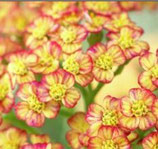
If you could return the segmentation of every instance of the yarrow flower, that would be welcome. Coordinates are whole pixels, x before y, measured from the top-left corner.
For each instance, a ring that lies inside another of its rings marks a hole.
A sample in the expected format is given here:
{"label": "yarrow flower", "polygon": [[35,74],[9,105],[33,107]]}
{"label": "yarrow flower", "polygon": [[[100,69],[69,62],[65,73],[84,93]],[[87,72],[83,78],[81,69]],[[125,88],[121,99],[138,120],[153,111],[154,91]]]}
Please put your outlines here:
{"label": "yarrow flower", "polygon": [[51,34],[55,34],[54,33],[57,29],[59,26],[60,25],[56,24],[52,18],[53,17],[47,16],[42,16],[38,18],[28,27],[26,37],[26,45],[32,49],[34,49],[38,47],[38,46],[42,46],[43,44],[43,43],[47,42],[49,37],[50,37]]}
{"label": "yarrow flower", "polygon": [[52,73],[47,75],[43,78],[41,86],[38,87],[37,95],[38,95],[40,101],[43,102],[47,102],[51,101],[56,103],[58,104],[62,104],[66,107],[68,108],[72,108],[76,105],[78,100],[79,100],[80,96],[80,95],[79,91],[75,88],[73,87],[75,82],[74,76],[68,72],[62,69],[58,69],[58,70]]}
{"label": "yarrow flower", "polygon": [[59,67],[59,60],[61,53],[61,49],[60,45],[55,42],[48,42],[38,48],[34,50],[33,49],[33,53],[37,55],[38,56],[38,60],[37,64],[33,67],[32,66],[32,71],[36,73],[48,74],[58,69]]}
{"label": "yarrow flower", "polygon": [[27,143],[27,135],[25,131],[19,129],[14,127],[11,127],[5,130],[0,131],[0,148],[3,149],[18,149],[22,148],[23,145]]}
{"label": "yarrow flower", "polygon": [[130,144],[127,138],[117,127],[107,126],[102,126],[99,130],[99,132],[97,136],[93,137],[90,138],[88,144],[88,149],[118,149],[116,148],[123,149],[130,149]]}
{"label": "yarrow flower", "polygon": [[63,63],[63,69],[64,69],[74,75],[75,79],[76,82],[82,86],[86,86],[93,80],[93,76],[91,72],[93,68],[93,63],[91,57],[86,53],[81,52],[83,51],[78,51],[73,54],[66,56],[65,57]]}
{"label": "yarrow flower", "polygon": [[140,37],[142,33],[140,30],[135,30],[134,28],[127,26],[121,28],[119,33],[110,32],[107,34],[107,38],[108,36],[110,40],[108,43],[108,46],[110,46],[114,44],[119,46],[122,50],[124,54],[126,57],[126,59],[130,59],[136,56],[138,56],[145,52],[149,50],[149,46],[146,42],[139,40]]}
{"label": "yarrow flower", "polygon": [[35,80],[34,74],[31,69],[31,67],[35,66],[38,60],[38,59],[37,55],[33,54],[31,51],[29,52],[25,50],[22,50],[22,51],[10,54],[8,59],[9,63],[7,67],[7,69],[8,71],[11,76],[12,81],[17,83],[20,84],[30,82]]}
{"label": "yarrow flower", "polygon": [[92,104],[90,105],[86,114],[86,119],[90,126],[88,130],[88,132],[90,136],[96,136],[99,130],[102,126],[118,126],[119,122],[119,106],[120,100],[110,96],[106,96],[103,101],[99,104]]}
{"label": "yarrow flower", "polygon": [[129,91],[129,96],[123,97],[121,100],[120,107],[121,105],[121,111],[123,115],[119,118],[119,121],[121,126],[131,130],[136,130],[134,129],[138,128],[142,130],[146,130],[152,127],[156,124],[156,118],[152,111],[152,109],[154,106],[154,102],[156,98],[154,94],[150,91],[145,89],[139,88],[134,88]]}
{"label": "yarrow flower", "polygon": [[38,86],[39,86],[37,82],[32,82],[30,83],[22,84],[19,89],[17,93],[17,97],[24,101],[19,101],[15,107],[15,112],[17,117],[22,120],[25,120],[26,122],[29,126],[40,127],[44,124],[45,120],[45,117],[50,118],[54,118],[58,114],[60,107],[60,105],[56,102],[52,100],[51,101],[43,102],[40,101],[38,96],[37,95],[37,90]]}
{"label": "yarrow flower", "polygon": [[71,130],[68,131],[66,135],[66,138],[68,142],[73,149],[78,149],[84,147],[82,146],[87,146],[89,137],[88,138],[87,132],[86,132],[89,127],[89,124],[86,122],[85,117],[85,113],[81,112],[77,112],[77,113],[73,115],[73,116],[68,119],[68,125],[70,126]]}
{"label": "yarrow flower", "polygon": [[97,44],[91,47],[88,51],[88,52],[92,58],[94,63],[92,72],[96,80],[100,82],[107,83],[111,82],[114,76],[114,72],[117,68],[117,67],[125,62],[125,57],[123,53],[119,47],[120,46],[114,45],[110,46],[112,47],[106,48],[108,47],[100,43]]}
{"label": "yarrow flower", "polygon": [[145,54],[141,56],[139,60],[140,64],[145,71],[141,73],[138,79],[139,84],[144,88],[152,90],[152,91],[158,88],[158,57],[152,53],[148,52],[146,53]]}
{"label": "yarrow flower", "polygon": [[86,29],[81,25],[73,25],[69,26],[61,26],[56,33],[51,36],[52,40],[53,40],[59,43],[62,48],[62,51],[67,54],[71,54],[81,49],[82,45],[82,43],[86,38],[88,33]]}

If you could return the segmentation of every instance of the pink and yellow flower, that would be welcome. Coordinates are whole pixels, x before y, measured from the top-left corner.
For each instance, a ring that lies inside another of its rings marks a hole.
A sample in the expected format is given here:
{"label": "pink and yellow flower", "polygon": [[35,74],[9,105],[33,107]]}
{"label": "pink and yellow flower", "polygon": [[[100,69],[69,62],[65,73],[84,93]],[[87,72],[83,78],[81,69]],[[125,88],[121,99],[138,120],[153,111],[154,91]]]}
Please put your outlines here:
{"label": "pink and yellow flower", "polygon": [[118,126],[119,122],[119,104],[120,100],[110,96],[106,96],[103,101],[99,104],[94,103],[89,106],[86,116],[86,119],[90,126],[88,130],[89,135],[92,136],[96,136],[98,133],[99,129],[103,126]]}
{"label": "pink and yellow flower", "polygon": [[110,46],[114,44],[119,46],[122,50],[127,59],[130,59],[136,56],[138,56],[145,52],[145,51],[149,50],[149,46],[146,42],[139,40],[140,37],[142,33],[142,31],[136,30],[133,28],[126,26],[121,28],[119,33],[109,32],[107,35],[110,39],[109,43],[108,41],[108,46]]}
{"label": "pink and yellow flower", "polygon": [[122,13],[112,15],[110,19],[108,20],[107,21],[104,25],[104,28],[110,31],[115,32],[119,32],[122,27],[128,26],[135,29],[136,30],[137,30],[143,33],[143,30],[139,27],[137,27],[135,23],[131,21],[126,12]]}
{"label": "pink and yellow flower", "polygon": [[145,52],[145,54],[141,56],[139,60],[140,64],[145,71],[140,74],[138,80],[138,81],[141,86],[141,87],[152,90],[152,91],[156,89],[157,87],[158,89],[158,57],[152,53],[147,52],[146,54]]}
{"label": "pink and yellow flower", "polygon": [[11,110],[14,104],[14,97],[12,89],[13,89],[13,86],[11,82],[11,78],[10,78],[9,74],[5,73],[0,79],[0,112],[7,113]]}
{"label": "pink and yellow flower", "polygon": [[100,82],[107,83],[111,82],[114,76],[114,72],[117,68],[117,67],[125,62],[125,57],[123,53],[119,47],[120,46],[112,45],[112,46],[108,48],[104,45],[100,43],[97,44],[91,47],[88,51],[88,52],[92,58],[94,63],[92,72],[96,80]]}
{"label": "pink and yellow flower", "polygon": [[61,26],[56,34],[52,35],[51,40],[54,40],[60,44],[62,48],[62,51],[67,54],[71,54],[81,49],[82,45],[82,43],[86,38],[88,33],[86,29],[81,25],[73,25],[69,26]]}
{"label": "pink and yellow flower", "polygon": [[158,132],[153,132],[151,133],[144,138],[142,142],[143,149],[156,149],[158,146]]}
{"label": "pink and yellow flower", "polygon": [[12,127],[9,128],[1,131],[0,132],[0,148],[3,149],[19,149],[24,145],[27,143],[27,135],[25,131]]}
{"label": "pink and yellow flower", "polygon": [[[31,145],[32,144],[25,145],[21,148],[24,149],[52,149],[52,145],[49,143],[39,143],[35,144]],[[55,148],[54,147],[54,149],[55,149]]]}
{"label": "pink and yellow flower", "polygon": [[82,146],[87,146],[89,137],[88,138],[87,132],[86,132],[89,127],[89,124],[86,122],[85,117],[85,113],[81,112],[78,112],[68,119],[68,123],[71,128],[72,129],[68,131],[66,135],[66,138],[68,142],[73,149],[78,149],[84,147]]}
{"label": "pink and yellow flower", "polygon": [[63,69],[64,69],[74,75],[75,79],[76,82],[82,86],[86,86],[93,80],[93,76],[91,72],[93,68],[93,63],[91,58],[88,54],[81,52],[83,51],[78,51],[73,54],[72,53],[69,57],[69,55],[65,57],[65,61],[63,63]]}
{"label": "pink and yellow flower", "polygon": [[26,37],[26,41],[25,41],[27,46],[32,49],[34,49],[38,47],[39,46],[41,46],[48,41],[48,39],[52,33],[53,34],[56,31],[59,26],[60,25],[56,24],[52,18],[53,17],[47,16],[42,16],[40,17],[39,17],[28,27]]}
{"label": "pink and yellow flower", "polygon": [[44,77],[42,81],[42,83],[40,87],[38,87],[38,96],[41,102],[46,102],[50,101],[58,103],[62,103],[65,107],[69,108],[73,108],[77,103],[80,97],[80,95],[79,91],[75,88],[73,86],[75,82],[74,76],[68,72],[62,69],[58,69],[58,70],[52,73],[45,76]]}
{"label": "pink and yellow flower", "polygon": [[25,120],[26,122],[29,126],[40,127],[44,124],[45,120],[45,116],[47,118],[55,118],[59,112],[60,106],[56,101],[52,100],[53,101],[43,102],[39,101],[39,97],[37,95],[37,89],[39,85],[37,82],[31,82],[33,83],[28,83],[21,85],[17,93],[17,97],[24,101],[19,101],[15,107],[15,112],[17,117],[22,120]]}
{"label": "pink and yellow flower", "polygon": [[83,2],[83,6],[84,6],[86,10],[94,11],[95,13],[103,15],[109,15],[114,14],[120,12],[120,8],[118,4],[118,2],[101,2],[93,1],[95,2],[85,1],[87,2]]}
{"label": "pink and yellow flower", "polygon": [[129,91],[129,96],[126,96],[121,99],[121,109],[122,115],[119,119],[119,121],[121,126],[131,130],[136,130],[134,129],[138,128],[142,130],[146,130],[154,126],[156,122],[156,118],[153,113],[152,110],[152,109],[154,105],[154,101],[156,98],[154,94],[150,91],[142,88],[134,88]]}
{"label": "pink and yellow flower", "polygon": [[19,84],[33,81],[34,80],[35,80],[34,74],[31,69],[31,67],[32,67],[37,64],[38,59],[37,55],[33,54],[31,51],[29,52],[25,50],[22,50],[22,51],[10,54],[8,59],[9,63],[7,68],[13,82],[17,82]]}
{"label": "pink and yellow flower", "polygon": [[59,45],[55,42],[47,42],[47,43],[34,50],[33,49],[33,53],[37,55],[38,57],[38,63],[32,68],[33,72],[38,73],[47,74],[52,72],[58,69],[59,67],[59,60],[61,53],[61,49],[60,45]]}
{"label": "pink and yellow flower", "polygon": [[116,148],[121,149],[130,149],[130,144],[127,138],[117,127],[107,126],[102,126],[99,130],[99,132],[97,136],[93,137],[90,138],[88,144],[88,149],[118,149]]}
{"label": "pink and yellow flower", "polygon": [[84,24],[85,28],[90,32],[98,33],[99,32],[103,29],[104,24],[106,24],[109,19],[108,17],[102,15],[96,14],[92,12],[88,13],[87,11],[85,14],[85,16],[86,22]]}

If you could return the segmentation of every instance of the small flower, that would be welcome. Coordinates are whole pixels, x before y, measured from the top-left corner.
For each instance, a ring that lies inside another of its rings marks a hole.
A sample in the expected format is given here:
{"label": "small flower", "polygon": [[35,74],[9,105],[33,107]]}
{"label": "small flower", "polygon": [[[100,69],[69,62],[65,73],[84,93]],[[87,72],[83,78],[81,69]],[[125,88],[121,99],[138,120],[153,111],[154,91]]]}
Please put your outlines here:
{"label": "small flower", "polygon": [[138,128],[142,130],[146,130],[154,126],[156,122],[156,118],[152,112],[152,109],[154,105],[155,95],[151,92],[148,90],[141,88],[134,88],[136,89],[131,89],[129,92],[129,96],[121,98],[121,111],[123,115],[119,118],[119,119],[121,126],[131,130]]}
{"label": "small flower", "polygon": [[68,72],[64,70],[60,69],[52,73],[45,76],[44,77],[42,81],[42,85],[39,87],[38,88],[38,96],[40,100],[40,101],[45,102],[51,101],[54,102],[61,103],[68,108],[72,108],[76,105],[78,100],[79,100],[80,96],[80,94],[77,89],[76,90],[73,86],[75,82],[74,76]]}
{"label": "small flower", "polygon": [[91,47],[88,51],[88,52],[92,58],[94,63],[92,72],[96,80],[100,82],[107,83],[111,82],[114,76],[114,72],[117,68],[117,67],[125,62],[125,57],[121,50],[118,46],[114,45],[108,48],[104,45],[100,43],[97,44]]}
{"label": "small flower", "polygon": [[152,91],[156,89],[158,86],[158,57],[152,53],[148,53],[150,52],[146,53],[140,57],[139,61],[141,66],[142,66],[145,71],[140,74],[138,80],[139,84],[144,88],[149,89]]}
{"label": "small flower", "polygon": [[103,29],[104,24],[106,24],[106,22],[107,22],[109,18],[102,15],[96,14],[92,12],[88,13],[90,14],[86,13],[85,14],[86,22],[84,24],[85,28],[90,32],[98,33],[99,32]]}
{"label": "small flower", "polygon": [[128,26],[135,29],[136,30],[141,31],[139,32],[143,33],[143,30],[139,27],[137,27],[135,23],[131,21],[126,12],[123,13],[115,14],[111,16],[111,19],[107,20],[107,21],[104,25],[105,28],[110,31],[115,32],[119,32],[122,27]]}
{"label": "small flower", "polygon": [[9,128],[1,131],[0,132],[0,148],[3,149],[19,149],[24,145],[27,143],[27,135],[25,131],[12,127]]}
{"label": "small flower", "polygon": [[89,138],[86,132],[89,127],[89,124],[86,122],[85,117],[85,113],[81,112],[78,112],[68,119],[68,124],[71,128],[72,129],[68,131],[66,135],[66,138],[68,142],[73,149],[78,149],[84,147],[82,146],[87,146],[88,140]]}
{"label": "small flower", "polygon": [[70,26],[61,26],[56,34],[52,35],[52,40],[54,40],[60,44],[62,48],[62,51],[67,54],[71,54],[77,51],[78,50],[80,50],[82,46],[82,40],[83,42],[86,38],[88,33],[84,27],[80,25],[72,25]]}
{"label": "small flower", "polygon": [[89,140],[88,146],[88,149],[130,149],[130,144],[128,140],[124,135],[118,128],[110,126],[102,126],[99,130],[99,132],[97,136],[93,137],[92,136]]}
{"label": "small flower", "polygon": [[17,93],[17,95],[20,99],[24,100],[22,101],[17,103],[17,104],[15,107],[15,112],[17,117],[22,120],[25,120],[26,122],[29,126],[40,127],[44,124],[45,118],[45,117],[50,118],[54,118],[58,114],[60,107],[60,105],[56,102],[52,100],[52,101],[47,102],[43,102],[39,101],[39,99],[37,95],[37,89],[39,85],[37,82],[31,82],[33,83],[28,83],[21,85]]}
{"label": "small flower", "polygon": [[103,126],[117,126],[119,123],[119,101],[121,101],[115,98],[110,96],[106,96],[103,101],[102,103],[98,104],[91,104],[88,109],[86,116],[86,119],[90,126],[90,129],[89,127],[88,132],[90,136],[94,136],[97,135],[99,129]]}
{"label": "small flower", "polygon": [[87,2],[83,2],[83,6],[88,10],[93,11],[98,14],[105,15],[112,15],[116,13],[120,12],[120,8],[117,2],[101,2],[93,1],[95,2],[85,1]]}
{"label": "small flower", "polygon": [[13,87],[11,82],[11,78],[10,78],[9,74],[5,73],[0,79],[0,111],[4,113],[8,113],[12,108],[14,104],[14,99],[13,90],[12,92]]}
{"label": "small flower", "polygon": [[153,132],[151,133],[144,138],[142,142],[143,149],[157,149],[158,147],[158,132]]}
{"label": "small flower", "polygon": [[26,35],[26,45],[32,49],[34,49],[38,47],[38,46],[42,46],[43,44],[44,43],[48,41],[48,37],[56,31],[59,26],[57,25],[59,24],[55,24],[54,20],[49,16],[42,16],[38,18],[28,27],[27,31],[28,33],[28,35]]}
{"label": "small flower", "polygon": [[38,57],[38,63],[32,68],[33,72],[38,73],[47,74],[52,72],[58,69],[59,67],[59,58],[61,54],[61,47],[55,42],[47,42],[47,43],[40,47],[34,50],[33,49],[33,53],[37,55]]}
{"label": "small flower", "polygon": [[93,63],[91,57],[85,53],[81,52],[83,51],[79,51],[72,54],[69,56],[69,55],[65,57],[65,61],[63,63],[63,69],[64,69],[74,75],[75,77],[76,82],[82,86],[86,86],[93,80],[93,76],[91,72],[93,67]]}
{"label": "small flower", "polygon": [[139,40],[140,36],[141,36],[142,32],[134,29],[135,28],[128,27],[126,26],[121,28],[119,33],[109,32],[107,35],[110,39],[109,43],[108,41],[108,46],[110,46],[114,44],[119,46],[121,48],[127,59],[130,59],[136,56],[138,56],[144,52],[148,50],[149,50],[149,46],[146,42],[142,41]]}
{"label": "small flower", "polygon": [[9,57],[9,61],[8,68],[7,68],[9,73],[11,74],[12,80],[14,83],[15,81],[19,84],[33,81],[34,80],[35,80],[34,74],[31,70],[31,67],[35,65],[36,65],[37,61],[38,61],[37,56],[37,55],[30,53],[32,52],[28,52],[24,50],[16,53],[12,53]]}

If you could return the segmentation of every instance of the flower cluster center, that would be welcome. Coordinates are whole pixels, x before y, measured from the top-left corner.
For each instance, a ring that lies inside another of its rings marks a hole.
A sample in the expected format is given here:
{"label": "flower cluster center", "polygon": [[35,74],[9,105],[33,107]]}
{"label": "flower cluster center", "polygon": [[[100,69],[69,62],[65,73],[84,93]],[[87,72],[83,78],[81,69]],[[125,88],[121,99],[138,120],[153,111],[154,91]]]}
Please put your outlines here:
{"label": "flower cluster center", "polygon": [[63,43],[69,44],[73,42],[76,38],[77,37],[77,33],[75,29],[76,28],[71,27],[67,27],[69,28],[65,28],[61,33],[60,35],[61,39],[65,42]]}
{"label": "flower cluster center", "polygon": [[61,101],[64,97],[66,92],[66,86],[62,84],[53,84],[50,88],[50,92],[49,93],[52,98],[57,101]]}
{"label": "flower cluster center", "polygon": [[24,62],[20,60],[16,60],[13,64],[14,70],[13,68],[13,73],[17,74],[18,75],[24,75],[28,73],[28,71],[27,67],[24,63]]}
{"label": "flower cluster center", "polygon": [[49,25],[47,21],[45,20],[41,21],[43,20],[39,21],[38,21],[35,28],[34,29],[32,33],[34,38],[36,38],[40,40],[40,39],[44,38],[47,33],[49,29]]}
{"label": "flower cluster center", "polygon": [[148,108],[142,100],[138,100],[134,102],[131,109],[134,116],[138,117],[143,116],[145,116],[149,111],[149,109]]}
{"label": "flower cluster center", "polygon": [[51,56],[47,53],[43,53],[39,63],[41,64],[39,65],[45,66],[49,66],[53,64],[53,57]]}
{"label": "flower cluster center", "polygon": [[118,149],[119,147],[115,144],[113,140],[107,140],[103,142],[101,149]]}
{"label": "flower cluster center", "polygon": [[58,3],[54,3],[52,6],[52,11],[55,12],[59,12],[66,9],[68,6],[68,4],[67,3],[59,2]]}
{"label": "flower cluster center", "polygon": [[121,27],[127,24],[128,24],[128,19],[123,16],[120,16],[120,18],[114,19],[113,22],[114,26],[117,27]]}
{"label": "flower cluster center", "polygon": [[79,72],[79,67],[80,69],[78,62],[76,62],[74,57],[69,57],[63,64],[63,68],[68,71],[74,74],[80,73]]}
{"label": "flower cluster center", "polygon": [[11,142],[7,142],[5,145],[5,149],[19,149],[19,145],[17,143]]}
{"label": "flower cluster center", "polygon": [[113,69],[112,68],[113,64],[113,60],[111,56],[107,54],[102,54],[102,56],[101,54],[95,62],[96,66],[105,70]]}
{"label": "flower cluster center", "polygon": [[151,69],[152,77],[157,78],[158,78],[158,65],[155,66]]}
{"label": "flower cluster center", "polygon": [[5,83],[4,85],[0,84],[0,100],[3,100],[6,96],[8,92],[9,89],[7,85]]}
{"label": "flower cluster center", "polygon": [[134,43],[134,39],[132,37],[131,33],[125,30],[123,30],[120,35],[120,39],[119,37],[118,42],[121,48],[124,49],[131,48],[132,47]]}
{"label": "flower cluster center", "polygon": [[[110,5],[108,2],[99,2],[95,3],[95,5],[92,5],[93,8],[100,11],[105,11],[109,9]],[[92,4],[93,4],[93,3],[92,2]]]}
{"label": "flower cluster center", "polygon": [[31,95],[28,99],[28,101],[30,109],[38,113],[41,113],[45,107],[45,104],[39,101],[35,95]]}
{"label": "flower cluster center", "polygon": [[118,118],[116,113],[114,112],[116,111],[110,110],[105,110],[105,112],[103,114],[102,121],[103,125],[110,125],[114,126],[117,125],[118,121]]}

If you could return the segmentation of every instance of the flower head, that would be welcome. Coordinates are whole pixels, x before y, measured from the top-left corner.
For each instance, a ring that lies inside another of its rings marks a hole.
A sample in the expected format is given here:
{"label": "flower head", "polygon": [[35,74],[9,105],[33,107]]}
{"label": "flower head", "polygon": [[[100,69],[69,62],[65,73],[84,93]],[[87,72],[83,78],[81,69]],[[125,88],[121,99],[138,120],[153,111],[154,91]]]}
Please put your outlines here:
{"label": "flower head", "polygon": [[58,69],[59,67],[59,58],[61,54],[61,47],[55,42],[48,42],[46,43],[42,46],[34,50],[33,49],[33,53],[37,55],[38,57],[38,63],[32,68],[33,72],[38,73],[47,74],[52,72]]}
{"label": "flower head", "polygon": [[147,52],[146,54],[145,52],[145,54],[141,56],[139,60],[140,64],[145,71],[141,73],[138,79],[139,84],[144,88],[149,89],[153,91],[154,90],[158,87],[158,57],[152,53]]}
{"label": "flower head", "polygon": [[60,108],[60,105],[56,102],[55,101],[43,102],[39,101],[39,97],[37,95],[37,89],[39,85],[38,83],[34,82],[30,83],[28,83],[21,85],[17,93],[17,95],[22,101],[18,102],[16,106],[15,107],[15,111],[18,118],[22,120],[25,120],[28,125],[30,126],[39,127],[43,125],[45,120],[45,117],[49,118],[53,118],[57,115]]}
{"label": "flower head", "polygon": [[1,131],[0,132],[0,148],[3,149],[18,149],[20,148],[27,143],[27,136],[25,131],[12,127],[9,128]]}
{"label": "flower head", "polygon": [[54,20],[49,16],[42,16],[36,19],[35,20],[28,28],[27,33],[28,31],[28,34],[26,38],[26,45],[31,48],[34,49],[38,47],[38,46],[42,46],[43,44],[44,43],[48,41],[48,37],[53,33],[55,32],[58,27],[58,24],[55,24]]}
{"label": "flower head", "polygon": [[88,52],[92,58],[94,63],[92,72],[96,80],[100,82],[107,83],[111,82],[114,76],[114,72],[117,68],[117,67],[125,62],[125,57],[121,50],[118,46],[114,45],[108,48],[104,45],[100,43],[97,44],[91,47],[88,51]]}
{"label": "flower head", "polygon": [[149,50],[149,47],[147,43],[143,41],[140,41],[139,39],[142,33],[141,31],[137,30],[136,30],[133,28],[126,26],[121,28],[119,33],[117,33],[109,32],[107,36],[111,39],[110,40],[108,43],[108,46],[110,46],[114,44],[119,46],[121,48],[127,59],[130,59],[136,56],[138,56],[145,52],[145,51]]}
{"label": "flower head", "polygon": [[61,69],[58,70],[52,73],[45,76],[44,77],[42,81],[42,85],[38,88],[38,94],[40,101],[45,102],[49,101],[53,101],[58,103],[62,103],[65,106],[69,108],[73,108],[77,103],[80,97],[80,94],[77,89],[76,90],[73,86],[75,82],[73,75],[66,71]]}
{"label": "flower head", "polygon": [[31,69],[35,64],[36,66],[37,60],[37,55],[33,54],[32,52],[28,52],[24,50],[19,52],[13,53],[9,56],[9,60],[8,69],[9,74],[11,74],[12,80],[14,83],[15,81],[19,84],[33,81],[34,80],[35,80],[34,74]]}
{"label": "flower head", "polygon": [[77,51],[79,52],[75,52],[75,53],[65,57],[65,61],[63,63],[63,69],[64,69],[74,75],[75,77],[76,82],[82,86],[86,86],[87,85],[93,80],[93,76],[91,72],[93,67],[93,63],[91,58],[88,54],[81,52],[83,51]]}
{"label": "flower head", "polygon": [[90,137],[88,144],[88,149],[119,149],[117,148],[122,149],[130,149],[130,144],[128,140],[124,135],[117,127],[107,126],[102,126],[99,130],[99,131],[98,135],[94,137]]}
{"label": "flower head", "polygon": [[72,25],[70,26],[61,26],[58,31],[55,35],[52,35],[52,40],[54,40],[60,44],[62,48],[62,51],[67,54],[71,54],[77,51],[78,50],[80,50],[82,46],[82,41],[84,41],[87,36],[87,32],[85,28],[83,26],[79,25]]}
{"label": "flower head", "polygon": [[152,112],[152,109],[154,105],[155,95],[151,92],[148,90],[140,88],[134,88],[136,89],[131,89],[129,92],[129,96],[121,98],[121,111],[123,115],[119,118],[119,119],[121,126],[131,130],[138,128],[142,130],[146,130],[154,126],[156,122],[156,118]]}
{"label": "flower head", "polygon": [[87,146],[88,140],[89,138],[86,132],[89,127],[89,125],[86,121],[85,118],[85,114],[81,112],[78,112],[68,119],[68,123],[71,128],[72,129],[68,131],[66,135],[66,138],[68,142],[73,149],[77,149],[83,147],[83,146]]}
{"label": "flower head", "polygon": [[106,96],[103,101],[99,104],[91,104],[88,109],[86,116],[86,119],[90,126],[90,129],[89,127],[88,132],[90,136],[94,136],[97,135],[99,129],[103,126],[118,126],[119,122],[119,102],[120,100],[110,96]]}

